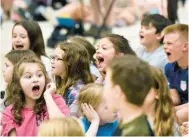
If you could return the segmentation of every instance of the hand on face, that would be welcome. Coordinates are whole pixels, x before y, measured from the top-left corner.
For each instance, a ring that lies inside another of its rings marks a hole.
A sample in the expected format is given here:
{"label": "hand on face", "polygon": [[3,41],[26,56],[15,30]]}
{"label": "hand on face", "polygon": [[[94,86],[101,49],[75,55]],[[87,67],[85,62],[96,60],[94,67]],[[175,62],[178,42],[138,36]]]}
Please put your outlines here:
{"label": "hand on face", "polygon": [[85,103],[81,105],[81,107],[86,117],[91,123],[94,122],[100,122],[100,119],[97,113],[89,103],[89,105]]}
{"label": "hand on face", "polygon": [[189,134],[188,122],[185,122],[180,126],[181,132],[183,136]]}

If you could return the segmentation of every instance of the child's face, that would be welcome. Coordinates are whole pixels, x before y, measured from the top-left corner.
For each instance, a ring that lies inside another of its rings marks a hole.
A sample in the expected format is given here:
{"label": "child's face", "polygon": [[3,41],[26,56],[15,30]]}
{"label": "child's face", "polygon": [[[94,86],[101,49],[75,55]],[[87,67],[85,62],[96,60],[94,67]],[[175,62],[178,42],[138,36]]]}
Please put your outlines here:
{"label": "child's face", "polygon": [[12,36],[12,43],[13,49],[18,50],[25,50],[30,48],[30,42],[27,31],[25,28],[20,25],[16,25],[13,29]]}
{"label": "child's face", "polygon": [[181,40],[183,39],[181,38],[179,33],[177,32],[172,32],[174,33],[169,33],[164,36],[164,48],[165,52],[167,55],[169,62],[172,63],[176,61],[179,61],[183,56],[183,47],[185,43]]}
{"label": "child's face", "polygon": [[112,123],[116,121],[117,119],[118,121],[118,115],[117,111],[113,111],[113,109],[109,107],[108,106],[108,105],[105,98],[103,97],[102,101],[96,109],[95,109],[98,114],[100,118],[100,121],[103,123]]}
{"label": "child's face", "polygon": [[40,98],[44,90],[45,86],[45,76],[42,70],[39,65],[40,64],[34,63],[25,63],[21,65],[20,68],[23,67],[24,67],[24,69],[22,75],[20,79],[20,83],[24,93],[26,99],[26,103],[28,101],[31,101],[36,100]]}
{"label": "child's face", "polygon": [[113,43],[107,38],[104,38],[100,40],[96,47],[97,47],[96,52],[97,65],[99,70],[101,71],[105,71],[106,68],[108,63],[116,56],[116,51],[115,51]]}
{"label": "child's face", "polygon": [[12,62],[9,61],[8,58],[5,58],[4,66],[3,70],[3,74],[5,82],[10,83],[12,80],[14,65],[13,66]]}
{"label": "child's face", "polygon": [[63,60],[62,59],[63,55],[65,54],[63,50],[58,47],[57,47],[54,52],[54,54],[51,58],[51,64],[52,70],[52,74],[58,76],[63,76],[63,75],[66,71],[65,65]]}
{"label": "child's face", "polygon": [[147,26],[145,26],[141,25],[141,28],[139,34],[140,39],[140,43],[144,46],[150,46],[154,44],[154,42],[160,41],[157,39],[158,34],[157,36],[156,32],[156,28],[151,25]]}

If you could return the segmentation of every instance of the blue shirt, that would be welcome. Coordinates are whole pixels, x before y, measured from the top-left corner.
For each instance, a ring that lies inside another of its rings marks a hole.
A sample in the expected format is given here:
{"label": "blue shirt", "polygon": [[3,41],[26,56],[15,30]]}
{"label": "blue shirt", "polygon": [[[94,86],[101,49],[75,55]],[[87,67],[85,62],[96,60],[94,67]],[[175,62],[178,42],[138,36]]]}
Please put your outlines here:
{"label": "blue shirt", "polygon": [[[100,125],[98,129],[97,135],[95,136],[113,136],[114,133],[118,125],[118,121],[113,122],[115,123],[108,123],[104,125]],[[87,132],[89,128],[91,123],[85,118],[82,118],[81,121],[83,123],[85,131],[85,134]]]}
{"label": "blue shirt", "polygon": [[168,80],[170,89],[176,89],[178,92],[181,100],[181,104],[188,103],[188,67],[187,69],[183,69],[178,66],[177,62],[173,62],[175,63],[168,63],[165,67],[165,73]]}

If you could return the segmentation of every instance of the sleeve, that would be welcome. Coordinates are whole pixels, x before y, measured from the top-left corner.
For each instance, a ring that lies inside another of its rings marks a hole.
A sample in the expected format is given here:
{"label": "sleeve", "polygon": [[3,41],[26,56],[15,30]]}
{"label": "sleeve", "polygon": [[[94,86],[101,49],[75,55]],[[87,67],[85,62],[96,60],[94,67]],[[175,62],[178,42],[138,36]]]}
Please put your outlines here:
{"label": "sleeve", "polygon": [[61,112],[67,116],[71,115],[70,114],[69,108],[68,107],[65,102],[65,101],[62,96],[54,94],[53,96],[53,100],[54,100],[58,107],[61,111]]}
{"label": "sleeve", "polygon": [[69,106],[70,111],[70,115],[78,118],[80,117],[79,112],[79,108],[78,99],[78,95],[80,95],[78,93],[76,94],[69,95],[73,97],[71,97],[73,101]]}
{"label": "sleeve", "polygon": [[13,129],[16,128],[16,125],[14,121],[14,118],[11,112],[12,107],[8,106],[5,110],[2,117],[2,136],[8,136],[9,132]]}

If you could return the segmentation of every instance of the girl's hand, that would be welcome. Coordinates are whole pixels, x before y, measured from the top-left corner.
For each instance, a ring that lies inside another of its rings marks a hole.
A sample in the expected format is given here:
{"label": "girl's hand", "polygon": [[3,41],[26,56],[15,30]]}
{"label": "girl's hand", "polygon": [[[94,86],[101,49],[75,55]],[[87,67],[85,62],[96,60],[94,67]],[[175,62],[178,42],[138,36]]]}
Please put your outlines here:
{"label": "girl's hand", "polygon": [[188,125],[189,123],[187,122],[183,122],[185,123],[182,123],[181,127],[180,125],[181,132],[183,136],[189,134],[189,129]]}
{"label": "girl's hand", "polygon": [[99,124],[100,120],[100,119],[97,113],[89,103],[89,105],[85,103],[81,105],[81,107],[86,117],[91,123],[94,122],[98,122]]}
{"label": "girl's hand", "polygon": [[56,87],[55,83],[51,82],[52,83],[48,83],[46,86],[46,89],[45,94],[50,93],[48,94],[52,94],[55,93],[56,89]]}

